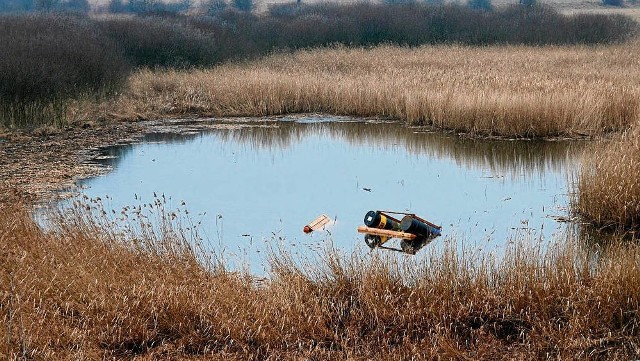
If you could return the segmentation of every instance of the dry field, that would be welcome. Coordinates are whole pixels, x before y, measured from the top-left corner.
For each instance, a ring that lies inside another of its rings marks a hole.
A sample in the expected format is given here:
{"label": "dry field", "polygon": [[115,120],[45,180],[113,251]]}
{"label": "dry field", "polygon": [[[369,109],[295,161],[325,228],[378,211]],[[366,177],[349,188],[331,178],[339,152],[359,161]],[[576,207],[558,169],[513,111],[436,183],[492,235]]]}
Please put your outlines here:
{"label": "dry field", "polygon": [[408,48],[385,46],[368,49],[334,48],[273,55],[258,61],[220,66],[212,69],[184,71],[141,71],[129,77],[127,89],[118,99],[103,104],[81,103],[75,107],[73,117],[80,119],[98,117],[141,118],[161,118],[192,115],[201,116],[260,116],[293,113],[320,112],[343,115],[392,117],[437,128],[483,136],[522,137],[597,137],[612,132],[624,131],[638,121],[640,98],[640,41],[620,45],[602,46],[550,47],[499,46],[483,47],[439,46]]}
{"label": "dry field", "polygon": [[[455,245],[440,253],[432,252],[424,263],[372,255],[341,256],[329,249],[317,264],[297,267],[286,254],[274,254],[270,279],[259,281],[248,275],[231,272],[197,251],[197,242],[177,226],[182,218],[175,220],[160,198],[148,206],[165,221],[161,232],[144,226],[144,217],[139,231],[121,234],[86,209],[54,220],[49,232],[44,234],[21,205],[0,204],[0,318],[0,357],[4,359],[68,360],[122,359],[192,359],[257,360],[303,359],[341,360],[430,359],[634,359],[640,355],[640,250],[636,245],[616,245],[594,254],[571,243],[544,251],[534,246],[514,245],[501,262],[455,251]],[[134,224],[138,210],[133,209],[128,215]]]}

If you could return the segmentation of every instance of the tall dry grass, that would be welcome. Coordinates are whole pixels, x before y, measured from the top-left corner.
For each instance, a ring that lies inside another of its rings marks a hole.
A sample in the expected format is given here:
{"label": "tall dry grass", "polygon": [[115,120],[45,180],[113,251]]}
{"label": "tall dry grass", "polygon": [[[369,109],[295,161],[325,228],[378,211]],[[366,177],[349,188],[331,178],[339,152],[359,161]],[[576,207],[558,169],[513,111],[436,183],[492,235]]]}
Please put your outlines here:
{"label": "tall dry grass", "polygon": [[588,154],[583,162],[579,177],[575,182],[576,194],[573,204],[573,209],[591,223],[597,227],[625,232],[630,232],[638,236],[637,232],[640,226],[640,128],[638,126],[612,141],[602,144],[593,152]]}
{"label": "tall dry grass", "polygon": [[[640,356],[640,247],[617,245],[593,255],[571,244],[543,250],[535,246],[513,246],[502,260],[480,258],[473,254],[457,253],[454,246],[428,256],[424,262],[396,262],[394,257],[364,255],[342,256],[329,249],[318,263],[300,266],[286,254],[273,254],[269,279],[258,282],[255,278],[216,267],[209,267],[177,228],[158,228],[154,234],[147,231],[119,234],[86,211],[54,219],[47,233],[38,228],[24,207],[2,203],[0,211],[0,355],[7,358],[56,359],[140,358],[241,359],[477,359],[628,359]],[[163,203],[147,205],[172,221],[172,212],[157,210]]]}
{"label": "tall dry grass", "polygon": [[385,46],[368,49],[333,48],[301,51],[291,54],[278,54],[253,62],[224,65],[213,69],[184,71],[140,71],[130,77],[127,90],[121,98],[111,103],[79,106],[79,113],[90,117],[97,113],[120,113],[132,117],[158,118],[193,115],[206,116],[259,116],[306,112],[320,112],[343,115],[387,117],[404,119],[413,124],[425,124],[439,128],[485,136],[532,137],[567,136],[597,136],[626,129],[638,121],[640,92],[640,62],[636,55],[640,49],[640,41],[621,45],[558,47],[495,46],[491,47],[435,46],[412,48]]}
{"label": "tall dry grass", "polygon": [[[540,6],[529,7],[511,6],[488,12],[474,10],[455,4],[435,6],[422,3],[391,4],[358,3],[354,4],[326,4],[286,6],[260,15],[232,10],[217,12],[209,16],[188,15],[89,18],[78,15],[25,14],[19,15],[0,15],[0,107],[0,123],[7,128],[27,128],[42,125],[61,125],[74,118],[67,116],[69,102],[87,97],[102,98],[118,90],[123,78],[135,67],[158,67],[181,68],[203,67],[233,60],[254,59],[274,51],[327,46],[338,43],[348,46],[371,46],[388,43],[399,45],[447,44],[458,43],[473,45],[498,44],[615,44],[631,38],[638,32],[638,23],[623,16],[585,15],[565,16],[548,7]],[[145,13],[156,5],[145,3],[141,12]]]}

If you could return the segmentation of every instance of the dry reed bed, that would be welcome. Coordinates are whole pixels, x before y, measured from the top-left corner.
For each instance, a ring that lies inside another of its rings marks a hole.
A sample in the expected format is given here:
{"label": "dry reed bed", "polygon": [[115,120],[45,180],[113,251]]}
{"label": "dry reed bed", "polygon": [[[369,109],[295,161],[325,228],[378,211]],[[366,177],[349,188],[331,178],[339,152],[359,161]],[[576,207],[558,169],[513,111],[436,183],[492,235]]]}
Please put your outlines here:
{"label": "dry reed bed", "polygon": [[636,55],[640,49],[640,41],[621,45],[558,47],[495,46],[489,47],[437,46],[410,48],[383,46],[370,49],[335,48],[274,55],[258,61],[233,65],[225,65],[207,70],[177,71],[141,71],[130,77],[127,91],[117,100],[97,106],[82,104],[77,108],[81,117],[96,114],[139,116],[149,118],[191,115],[236,116],[255,116],[307,112],[323,112],[342,115],[365,116],[386,116],[461,132],[511,137],[598,136],[608,132],[624,130],[638,120],[640,92],[640,60]]}
{"label": "dry reed bed", "polygon": [[631,231],[638,237],[637,231],[640,224],[640,126],[635,128],[618,137],[613,141],[601,144],[591,153],[587,155],[581,168],[581,172],[576,182],[578,193],[573,203],[573,209],[589,221],[598,227],[626,232]]}
{"label": "dry reed bed", "polygon": [[[595,255],[570,244],[544,252],[535,247],[513,247],[501,262],[448,250],[430,255],[424,263],[396,262],[394,258],[363,256],[342,257],[328,250],[321,263],[299,267],[283,253],[272,259],[271,281],[257,283],[248,276],[225,271],[223,267],[205,267],[179,229],[168,227],[161,233],[138,232],[137,242],[129,243],[84,211],[57,223],[56,232],[44,234],[21,207],[0,204],[0,357],[43,359],[154,358],[283,359],[430,359],[434,357],[484,359],[592,358],[597,359],[632,358],[640,355],[640,248],[633,245],[612,247]],[[164,217],[171,217],[171,212],[154,209]]]}

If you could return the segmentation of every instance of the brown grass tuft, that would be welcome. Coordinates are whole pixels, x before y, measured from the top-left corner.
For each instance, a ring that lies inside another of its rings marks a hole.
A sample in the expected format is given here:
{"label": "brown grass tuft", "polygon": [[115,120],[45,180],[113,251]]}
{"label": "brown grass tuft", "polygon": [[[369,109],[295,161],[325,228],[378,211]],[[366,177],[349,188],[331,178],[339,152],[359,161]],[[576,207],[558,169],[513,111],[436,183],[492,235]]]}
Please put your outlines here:
{"label": "brown grass tuft", "polygon": [[140,231],[135,239],[103,227],[96,217],[82,212],[56,220],[50,233],[40,230],[23,207],[0,204],[0,355],[12,358],[56,359],[139,358],[248,359],[393,359],[404,358],[537,359],[542,358],[585,359],[633,358],[639,356],[640,327],[640,248],[633,245],[617,245],[593,255],[572,243],[543,250],[522,244],[510,248],[502,261],[456,251],[453,243],[442,252],[433,252],[423,261],[398,261],[394,257],[361,255],[343,256],[329,249],[319,262],[300,266],[286,254],[274,254],[270,279],[259,282],[252,276],[230,272],[221,267],[208,267],[174,227],[153,235]]}
{"label": "brown grass tuft", "polygon": [[618,137],[616,140],[600,144],[594,152],[586,156],[576,186],[577,195],[573,205],[574,210],[596,226],[623,231],[637,231],[640,226],[640,180],[638,171],[640,167],[640,126],[635,128]]}

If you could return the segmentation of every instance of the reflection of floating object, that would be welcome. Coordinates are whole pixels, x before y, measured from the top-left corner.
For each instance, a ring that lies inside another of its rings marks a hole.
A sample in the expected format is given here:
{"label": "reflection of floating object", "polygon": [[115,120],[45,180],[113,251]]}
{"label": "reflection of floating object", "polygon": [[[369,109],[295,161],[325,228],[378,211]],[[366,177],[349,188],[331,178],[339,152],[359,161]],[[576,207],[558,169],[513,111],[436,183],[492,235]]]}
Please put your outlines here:
{"label": "reflection of floating object", "polygon": [[330,222],[330,220],[327,215],[322,214],[308,224],[304,226],[303,231],[307,234],[317,230],[321,229]]}
{"label": "reflection of floating object", "polygon": [[[368,211],[364,219],[365,226],[358,227],[358,232],[365,234],[365,243],[371,248],[381,248],[413,254],[437,237],[441,235],[441,227],[411,213],[384,211]],[[401,239],[401,249],[386,247],[382,245],[392,238],[396,238]],[[391,215],[404,215],[401,221]]]}

